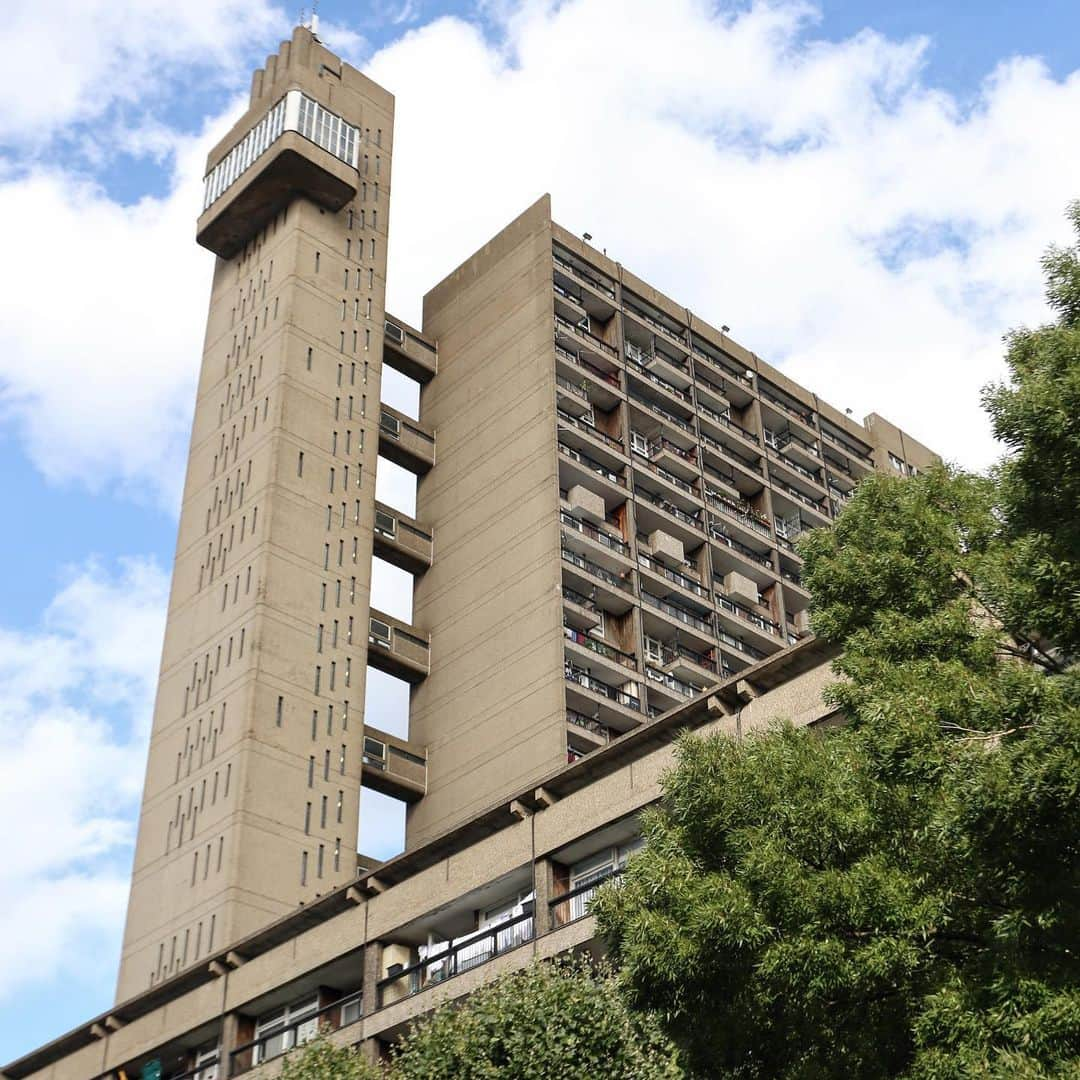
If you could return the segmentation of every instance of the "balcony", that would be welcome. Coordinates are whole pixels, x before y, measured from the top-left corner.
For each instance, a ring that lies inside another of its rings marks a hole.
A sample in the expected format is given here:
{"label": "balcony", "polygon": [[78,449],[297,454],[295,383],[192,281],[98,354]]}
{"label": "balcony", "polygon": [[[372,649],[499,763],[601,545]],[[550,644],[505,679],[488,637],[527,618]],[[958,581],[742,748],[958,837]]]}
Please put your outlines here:
{"label": "balcony", "polygon": [[553,253],[553,263],[567,274],[571,275],[580,282],[584,283],[611,299],[615,299],[615,291],[614,286],[602,278],[599,274],[586,269],[561,256],[557,253]]}
{"label": "balcony", "polygon": [[[593,654],[611,668],[625,668],[636,674],[638,667],[636,657],[605,642],[564,623],[564,637],[566,641],[577,647]],[[614,675],[619,678],[623,673],[616,670]],[[578,658],[584,660],[588,658]]]}
{"label": "balcony", "polygon": [[717,439],[702,429],[701,438],[703,462],[709,456],[726,464],[733,464],[746,470],[759,478],[765,473],[760,456],[751,456],[744,451],[732,446],[727,442]]}
{"label": "balcony", "polygon": [[[558,362],[564,365],[565,376],[569,382],[578,386],[588,400],[606,410],[610,410],[618,401],[623,389],[621,376],[618,370],[606,369],[591,362],[578,351],[564,346],[558,343],[558,333],[553,347]],[[581,378],[582,373],[590,378]]]}
{"label": "balcony", "polygon": [[744,605],[723,594],[718,591],[716,595],[716,604],[722,611],[750,624],[763,632],[775,637],[780,637],[780,628],[778,624],[768,619]]}
{"label": "balcony", "polygon": [[708,637],[712,637],[714,628],[711,617],[696,614],[687,609],[652,594],[642,589],[641,596],[644,603],[682,624],[691,628]]}
{"label": "balcony", "polygon": [[[337,1031],[360,1020],[362,1016],[362,991],[355,991],[313,1012],[306,1013],[294,1022],[279,1026],[257,1038],[234,1049],[229,1056],[229,1076],[241,1075],[266,1062],[286,1054],[290,1050],[311,1040],[321,1031]],[[216,1064],[207,1064],[185,1075],[202,1080],[210,1080],[218,1074]]]}
{"label": "balcony", "polygon": [[569,625],[579,630],[587,631],[595,629],[603,625],[604,619],[604,611],[595,602],[592,598],[564,584],[562,588],[564,625]]}
{"label": "balcony", "polygon": [[[625,488],[627,483],[622,475],[609,466],[601,462],[580,449],[560,440],[558,446],[559,452],[582,469],[586,476],[591,473],[602,478],[612,484]],[[563,486],[570,487],[571,483]]]}
{"label": "balcony", "polygon": [[[639,550],[638,555],[638,562],[643,569],[688,592],[707,601],[711,599],[710,591],[701,584],[699,580],[679,571],[670,568],[661,562]],[[639,536],[639,544],[642,542]]]}
{"label": "balcony", "polygon": [[782,411],[787,416],[795,418],[812,430],[814,429],[814,414],[812,409],[801,405],[784,396],[769,384],[759,379],[758,389],[761,398]]}
{"label": "balcony", "polygon": [[717,491],[707,488],[706,493],[707,502],[721,513],[756,533],[767,538],[772,535],[767,519],[747,503],[735,501]]}
{"label": "balcony", "polygon": [[619,737],[622,733],[589,716],[570,709],[566,709],[566,718],[568,726],[573,729],[574,733],[585,732],[592,738],[585,742],[594,742],[597,746],[605,745],[612,740]]}
{"label": "balcony", "polygon": [[662,436],[650,441],[649,450],[649,460],[688,481],[695,481],[699,472],[699,465],[696,450],[685,448]]}
{"label": "balcony", "polygon": [[584,690],[600,699],[605,704],[612,704],[635,713],[641,713],[641,704],[638,697],[596,678],[586,669],[567,659],[564,663],[564,677],[570,688]]}
{"label": "balcony", "polygon": [[394,965],[395,969],[377,983],[379,1006],[385,1006],[422,991],[481,965],[533,939],[535,930],[531,901],[526,905],[529,909],[516,916],[496,924],[469,936],[432,946],[420,960],[407,966]]}
{"label": "balcony", "polygon": [[435,464],[435,435],[419,423],[381,402],[380,410],[378,454],[419,476],[426,474]]}
{"label": "balcony", "polygon": [[[357,162],[359,131],[297,89],[290,90],[256,120],[242,138],[219,154],[215,147],[204,183],[204,209],[197,223],[196,242],[227,260],[242,250],[244,244],[296,198],[307,197],[320,207],[336,213],[358,194]],[[334,140],[319,137],[333,130]]]}
{"label": "balcony", "polygon": [[605,567],[567,546],[565,538],[560,551],[564,573],[570,575],[565,581],[565,586],[577,593],[590,596],[593,601],[602,605],[604,610],[616,615],[623,615],[633,604],[632,571],[627,570],[619,573]]}
{"label": "balcony", "polygon": [[362,785],[383,794],[408,802],[416,802],[426,793],[427,769],[425,749],[419,745],[389,734],[365,723],[363,727]]}
{"label": "balcony", "polygon": [[773,571],[773,562],[769,553],[756,550],[729,534],[726,526],[718,519],[710,517],[709,526],[709,535],[714,542],[722,545],[758,565]]}
{"label": "balcony", "polygon": [[[597,358],[611,362],[617,360],[618,354],[615,348],[591,332],[587,325],[575,324],[562,316],[554,314],[556,342],[568,350],[583,349]],[[582,323],[588,323],[587,319]]]}
{"label": "balcony", "polygon": [[680,349],[683,355],[689,355],[689,348],[686,342],[686,329],[674,323],[674,319],[668,322],[660,312],[653,313],[646,310],[642,304],[636,302],[624,294],[624,314],[647,326],[652,330],[664,335],[663,340]]}
{"label": "balcony", "polygon": [[753,660],[760,660],[765,658],[769,653],[747,643],[720,625],[717,629],[717,637],[723,644]]}
{"label": "balcony", "polygon": [[625,352],[628,366],[637,373],[680,399],[692,404],[692,398],[689,389],[693,379],[686,363],[662,351],[664,350],[644,348],[627,339],[625,343]]}
{"label": "balcony", "polygon": [[588,916],[590,903],[600,886],[607,882],[617,882],[625,870],[621,866],[610,867],[588,877],[575,887],[553,897],[549,901],[551,912],[551,926],[560,927]]}
{"label": "balcony", "polygon": [[633,462],[635,469],[646,469],[652,474],[660,478],[673,489],[666,493],[670,500],[676,500],[684,509],[692,512],[698,509],[701,499],[699,480],[687,481],[651,459],[634,453]]}
{"label": "balcony", "polygon": [[694,356],[703,360],[725,376],[748,388],[753,388],[753,376],[745,367],[741,367],[732,359],[721,354],[714,346],[708,345],[694,333],[691,333],[691,345]]}
{"label": "balcony", "polygon": [[715,649],[702,652],[693,650],[680,643],[668,643],[663,643],[659,661],[665,672],[693,677],[711,676],[715,678],[724,677],[734,674],[734,670],[716,658]]}
{"label": "balcony", "polygon": [[774,487],[813,511],[824,519],[828,521],[829,513],[822,500],[818,500],[813,498],[773,473],[770,473],[770,479]]}
{"label": "balcony", "polygon": [[376,501],[374,523],[374,555],[413,574],[419,574],[430,568],[432,561],[432,535],[413,519],[386,505]]}
{"label": "balcony", "polygon": [[437,353],[434,345],[420,333],[398,319],[388,316],[384,321],[384,343],[383,360],[386,365],[423,384],[429,383],[437,371]]}
{"label": "balcony", "polygon": [[679,678],[671,673],[661,671],[647,666],[646,671],[647,687],[651,702],[657,690],[678,702],[678,699],[690,699],[705,691],[706,687],[702,687]]}
{"label": "balcony", "polygon": [[429,642],[414,628],[372,608],[369,623],[368,650],[367,662],[371,666],[410,683],[417,683],[429,674],[430,652]]}
{"label": "balcony", "polygon": [[[670,516],[675,521],[696,531],[704,531],[704,524],[700,510],[689,513],[660,494],[635,484],[634,495],[644,504]],[[672,535],[678,535],[685,544],[693,545],[697,538],[692,534],[687,536],[677,529]],[[667,531],[672,531],[661,519],[659,527]],[[651,532],[653,527],[645,521],[638,521]]]}
{"label": "balcony", "polygon": [[869,448],[860,447],[827,428],[823,424],[821,433],[826,440],[847,454],[851,458],[858,460],[865,467],[871,469],[875,466],[872,454]]}
{"label": "balcony", "polygon": [[672,412],[659,402],[643,393],[631,385],[629,392],[629,396],[632,401],[642,406],[679,430],[687,433],[691,441],[697,438],[695,428],[691,419],[679,416]]}
{"label": "balcony", "polygon": [[622,440],[614,437],[600,430],[596,425],[581,417],[572,416],[561,408],[557,408],[558,421],[565,426],[584,433],[591,439],[621,456],[625,456],[625,450]]}
{"label": "balcony", "polygon": [[573,530],[592,541],[628,559],[630,555],[630,548],[621,538],[577,518],[565,511],[560,511],[560,521],[562,525]]}

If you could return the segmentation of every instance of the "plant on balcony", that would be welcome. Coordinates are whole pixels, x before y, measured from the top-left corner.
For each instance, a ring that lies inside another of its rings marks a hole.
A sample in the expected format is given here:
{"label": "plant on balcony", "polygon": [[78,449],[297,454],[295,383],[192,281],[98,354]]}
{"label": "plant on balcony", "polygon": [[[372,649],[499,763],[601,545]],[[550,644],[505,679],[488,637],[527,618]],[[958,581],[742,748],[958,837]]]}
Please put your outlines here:
{"label": "plant on balcony", "polygon": [[[701,1075],[746,1078],[1028,1078],[1080,1076],[1080,669],[1077,663],[1080,565],[1080,251],[1052,252],[1046,263],[1057,324],[1010,338],[1011,385],[990,391],[986,401],[1013,454],[988,478],[936,468],[911,479],[876,477],[864,481],[833,527],[814,531],[800,542],[816,632],[845,650],[834,667],[844,678],[825,693],[849,723],[822,735],[783,726],[740,742],[720,736],[682,738],[659,806],[643,815],[646,849],[630,862],[619,888],[601,888],[593,905],[632,1004],[655,1013]],[[1054,463],[1035,460],[1055,450]]]}
{"label": "plant on balcony", "polygon": [[394,1053],[389,1075],[394,1080],[482,1080],[499,1077],[535,1080],[595,1080],[599,1077],[617,1077],[621,1080],[676,1080],[683,1076],[673,1046],[662,1036],[652,1018],[632,1013],[619,996],[612,976],[581,961],[536,962],[522,971],[507,974],[478,990],[458,1006],[444,1006],[414,1025]]}

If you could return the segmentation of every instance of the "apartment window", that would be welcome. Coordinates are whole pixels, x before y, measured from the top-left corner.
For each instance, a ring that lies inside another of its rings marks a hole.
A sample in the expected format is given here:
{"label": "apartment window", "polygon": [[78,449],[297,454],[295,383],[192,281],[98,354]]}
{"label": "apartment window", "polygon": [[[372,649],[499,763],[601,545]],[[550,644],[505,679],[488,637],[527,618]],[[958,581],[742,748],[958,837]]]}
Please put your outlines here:
{"label": "apartment window", "polygon": [[324,581],[321,585],[320,610],[325,611],[326,609],[327,586]]}
{"label": "apartment window", "polygon": [[313,348],[308,346],[306,354],[306,367],[308,371],[312,370],[313,352]]}
{"label": "apartment window", "polygon": [[[344,289],[348,291],[349,285],[349,274],[350,272],[348,266],[344,270]],[[342,302],[343,306],[345,302],[344,299]]]}
{"label": "apartment window", "polygon": [[308,853],[304,850],[301,854],[301,861],[300,882],[301,886],[305,886],[307,882],[308,864]]}
{"label": "apartment window", "polygon": [[324,794],[321,799],[320,820],[320,827],[325,830],[327,823],[328,797]]}
{"label": "apartment window", "polygon": [[329,704],[327,711],[327,735],[330,736],[333,732],[333,705]]}
{"label": "apartment window", "polygon": [[320,261],[321,253],[318,251],[316,251],[314,257],[314,268],[316,273],[318,273],[320,269]]}
{"label": "apartment window", "polygon": [[321,678],[321,666],[316,665],[315,669],[314,684],[314,692],[317,696],[320,692]]}
{"label": "apartment window", "polygon": [[310,835],[311,816],[312,804],[309,800],[306,804],[304,820],[304,831],[305,835]]}
{"label": "apartment window", "polygon": [[339,755],[339,773],[344,776],[346,763],[346,753],[347,749],[346,744],[341,744]]}
{"label": "apartment window", "polygon": [[228,764],[226,768],[224,791],[224,797],[228,798],[231,775],[231,764]]}
{"label": "apartment window", "polygon": [[340,870],[340,859],[341,841],[339,837],[335,839],[333,858],[333,868],[336,873]]}
{"label": "apartment window", "polygon": [[341,824],[343,817],[343,790],[339,789],[337,793],[336,810],[336,821]]}
{"label": "apartment window", "polygon": [[330,750],[326,749],[324,752],[324,759],[323,776],[324,780],[328,780],[330,768]]}
{"label": "apartment window", "polygon": [[303,475],[304,455],[303,451],[298,451],[298,469],[297,473],[298,477],[302,477]]}
{"label": "apartment window", "polygon": [[[316,651],[320,654],[323,650],[323,644],[324,624],[318,624],[316,636]],[[280,725],[280,719],[279,721],[279,727]]]}
{"label": "apartment window", "polygon": [[317,877],[321,879],[324,874],[324,857],[325,845],[319,843],[317,853]]}
{"label": "apartment window", "polygon": [[307,780],[309,788],[313,788],[315,764],[315,757],[313,756],[309,756],[308,771],[308,775]]}

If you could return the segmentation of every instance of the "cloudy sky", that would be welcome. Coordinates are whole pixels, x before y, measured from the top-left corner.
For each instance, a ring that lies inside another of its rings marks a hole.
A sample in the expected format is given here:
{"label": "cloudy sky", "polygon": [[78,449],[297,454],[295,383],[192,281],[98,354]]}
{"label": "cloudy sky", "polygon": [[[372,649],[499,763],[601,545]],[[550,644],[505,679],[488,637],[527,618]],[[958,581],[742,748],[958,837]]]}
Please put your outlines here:
{"label": "cloudy sky", "polygon": [[[418,323],[421,293],[539,195],[551,191],[556,217],[756,351],[843,409],[879,411],[952,459],[979,468],[995,456],[977,401],[979,387],[1000,373],[1001,334],[1011,326],[1044,318],[1037,258],[1048,242],[1066,239],[1061,210],[1080,193],[1080,18],[1073,0],[1040,0],[1038,19],[1021,0],[845,0],[713,4],[700,0],[481,0],[477,3],[322,0],[322,38],[397,95],[389,308]],[[0,897],[9,932],[0,942],[0,1061],[9,1060],[111,1004],[212,258],[192,243],[205,152],[242,110],[250,72],[288,34],[299,13],[255,0],[14,0],[0,26],[5,109],[0,110],[0,442],[5,521],[0,533],[0,813],[5,838]],[[393,810],[368,802],[363,849],[390,855],[400,838]],[[407,586],[387,570],[380,576],[376,603],[408,616]],[[380,496],[409,510],[409,486],[380,466]],[[371,691],[402,725],[401,694],[383,679]],[[398,379],[385,392],[410,412],[416,396]]]}

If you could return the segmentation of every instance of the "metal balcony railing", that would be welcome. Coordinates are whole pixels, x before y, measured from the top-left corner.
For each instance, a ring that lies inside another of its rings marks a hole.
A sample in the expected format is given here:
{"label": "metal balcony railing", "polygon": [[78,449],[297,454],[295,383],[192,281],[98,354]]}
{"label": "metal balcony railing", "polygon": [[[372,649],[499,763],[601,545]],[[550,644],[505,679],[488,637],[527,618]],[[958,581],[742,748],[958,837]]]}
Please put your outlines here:
{"label": "metal balcony railing", "polygon": [[754,625],[768,633],[777,636],[781,635],[779,625],[747,607],[718,592],[716,596],[717,605],[721,608]]}
{"label": "metal balcony railing", "polygon": [[615,292],[614,288],[590,273],[553,253],[553,260],[555,264],[567,272],[586,282],[591,286],[610,298],[615,299]]}
{"label": "metal balcony railing", "polygon": [[560,513],[561,523],[612,550],[629,557],[629,545],[620,539],[588,523],[578,519],[563,509]]}
{"label": "metal balcony railing", "polygon": [[617,350],[612,346],[583,327],[578,326],[556,314],[555,319],[556,324],[568,332],[586,338],[591,345],[596,347],[602,352],[613,357],[617,357]]}
{"label": "metal balcony railing", "polygon": [[638,698],[619,689],[597,679],[584,669],[577,666],[570,661],[564,661],[564,677],[566,681],[575,683],[626,708],[639,712],[641,708]]}
{"label": "metal balcony railing", "polygon": [[627,482],[620,475],[576,448],[561,442],[558,445],[560,453],[584,466],[591,471],[618,485],[625,487]]}
{"label": "metal balcony railing", "polygon": [[767,520],[748,504],[735,502],[719,492],[707,487],[706,492],[707,501],[722,513],[766,537],[771,536],[772,531],[769,526]]}
{"label": "metal balcony railing", "polygon": [[566,716],[567,722],[591,733],[606,742],[618,737],[621,733],[594,719],[571,709],[566,709]]}
{"label": "metal balcony railing", "polygon": [[563,547],[561,553],[563,560],[596,577],[615,588],[627,592],[632,592],[632,588],[628,579],[617,575],[575,552]]}
{"label": "metal balcony railing", "polygon": [[401,988],[405,991],[399,996],[408,996],[479,966],[509,950],[533,939],[535,931],[533,913],[529,911],[448,945],[446,949],[392,973],[379,981],[377,986],[380,1005],[387,1003],[387,990]]}
{"label": "metal balcony railing", "polygon": [[704,527],[699,513],[692,515],[681,509],[664,498],[636,485],[634,491],[635,496],[669,514],[678,520],[701,531]]}
{"label": "metal balcony railing", "polygon": [[709,527],[709,533],[712,538],[760,565],[772,569],[773,565],[771,558],[766,554],[756,551],[740,541],[730,536],[726,531],[726,527],[720,522],[716,520],[710,520]]}
{"label": "metal balcony railing", "polygon": [[[641,565],[656,574],[689,591],[708,599],[710,594],[707,588],[703,587],[699,581],[672,569],[648,555],[639,551],[638,560]],[[639,544],[643,539],[639,537]]]}
{"label": "metal balcony railing", "polygon": [[620,877],[624,872],[623,868],[608,867],[591,874],[572,889],[551,898],[549,902],[551,913],[551,922],[553,926],[562,926],[589,915],[589,904],[596,892],[603,883]]}
{"label": "metal balcony railing", "polygon": [[714,629],[711,619],[696,615],[686,609],[655,596],[643,589],[641,593],[642,599],[645,603],[669,615],[685,625],[690,626],[704,633],[711,635]]}
{"label": "metal balcony railing", "polygon": [[564,635],[566,639],[620,665],[636,671],[637,667],[636,657],[632,654],[623,651],[578,630],[564,624]]}
{"label": "metal balcony railing", "polygon": [[666,410],[663,406],[642,394],[638,393],[632,389],[628,391],[630,398],[677,427],[690,433],[695,434],[693,425],[687,421]]}

